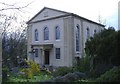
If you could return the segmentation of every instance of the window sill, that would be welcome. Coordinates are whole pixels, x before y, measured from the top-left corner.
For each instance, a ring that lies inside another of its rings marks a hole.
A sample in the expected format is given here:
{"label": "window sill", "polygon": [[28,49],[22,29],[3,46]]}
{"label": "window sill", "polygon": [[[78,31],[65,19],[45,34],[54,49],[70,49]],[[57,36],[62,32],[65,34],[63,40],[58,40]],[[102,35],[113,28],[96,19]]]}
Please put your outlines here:
{"label": "window sill", "polygon": [[80,53],[80,51],[76,51],[76,55],[79,55]]}
{"label": "window sill", "polygon": [[57,41],[61,41],[59,38],[58,40],[54,40]]}
{"label": "window sill", "polygon": [[59,60],[61,59],[57,59],[55,60]]}
{"label": "window sill", "polygon": [[36,41],[34,42],[38,42],[40,41]]}
{"label": "window sill", "polygon": [[48,40],[43,40],[46,41],[50,41]]}

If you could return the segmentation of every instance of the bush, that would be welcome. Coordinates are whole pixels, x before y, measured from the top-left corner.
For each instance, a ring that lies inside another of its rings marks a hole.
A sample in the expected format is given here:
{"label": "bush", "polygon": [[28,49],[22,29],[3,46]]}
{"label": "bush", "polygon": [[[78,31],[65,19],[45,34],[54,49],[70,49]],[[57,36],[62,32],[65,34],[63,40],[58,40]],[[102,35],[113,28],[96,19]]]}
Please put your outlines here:
{"label": "bush", "polygon": [[47,75],[45,74],[50,75],[53,73],[50,71],[45,69],[41,69],[42,74]]}
{"label": "bush", "polygon": [[34,75],[35,75],[39,74],[40,70],[39,65],[33,61],[29,61],[31,62],[28,62],[29,67],[30,65],[31,73],[32,71]]}
{"label": "bush", "polygon": [[71,67],[59,67],[59,69],[58,67],[54,73],[53,71],[53,76],[55,77],[59,76],[63,76],[68,73],[73,72],[73,68]]}
{"label": "bush", "polygon": [[89,66],[90,58],[89,60],[88,56],[86,56],[84,57],[79,59],[78,61],[74,66],[74,71],[84,72],[88,72],[90,67],[90,64]]}
{"label": "bush", "polygon": [[24,77],[27,78],[33,78],[33,73],[31,69],[29,68],[26,68],[22,69],[22,72],[24,72]]}
{"label": "bush", "polygon": [[40,69],[38,64],[33,61],[29,61],[29,63],[26,59],[26,61],[29,67],[28,68],[24,68],[20,71],[24,72],[25,77],[28,78],[33,78],[34,75],[38,75],[40,73]]}
{"label": "bush", "polygon": [[8,79],[7,75],[9,72],[9,71],[8,67],[3,67],[2,70],[2,81],[6,81]]}
{"label": "bush", "polygon": [[115,67],[113,68],[108,71],[107,71],[102,75],[98,78],[95,80],[98,82],[120,82],[120,65],[119,67]]}
{"label": "bush", "polygon": [[89,77],[94,79],[99,77],[107,71],[111,69],[112,69],[112,65],[111,64],[103,63],[105,62],[101,63],[97,64],[98,65],[93,67],[95,68],[92,68],[88,74],[88,78]]}

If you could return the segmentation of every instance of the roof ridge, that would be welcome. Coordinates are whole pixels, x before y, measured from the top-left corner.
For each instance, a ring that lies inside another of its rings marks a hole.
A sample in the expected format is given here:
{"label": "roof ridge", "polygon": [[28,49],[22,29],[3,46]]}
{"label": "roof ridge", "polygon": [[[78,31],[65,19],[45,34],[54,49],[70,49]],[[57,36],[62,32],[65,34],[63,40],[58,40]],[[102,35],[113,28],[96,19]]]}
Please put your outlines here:
{"label": "roof ridge", "polygon": [[70,12],[60,10],[48,7],[44,7],[44,8],[53,10],[66,13],[71,14]]}

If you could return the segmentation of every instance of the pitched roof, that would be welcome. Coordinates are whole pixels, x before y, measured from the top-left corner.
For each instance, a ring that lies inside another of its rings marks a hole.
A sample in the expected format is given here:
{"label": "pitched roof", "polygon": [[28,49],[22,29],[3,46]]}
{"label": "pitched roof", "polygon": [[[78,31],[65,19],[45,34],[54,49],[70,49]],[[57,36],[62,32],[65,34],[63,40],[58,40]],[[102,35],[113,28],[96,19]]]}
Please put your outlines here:
{"label": "pitched roof", "polygon": [[67,12],[55,9],[46,7],[45,7],[41,10],[34,16],[26,23],[29,23],[31,21],[43,11],[43,10],[48,9],[60,12],[69,14],[71,13]]}
{"label": "pitched roof", "polygon": [[65,13],[66,13],[66,15],[62,15],[62,17],[67,16],[72,16],[80,18],[84,20],[86,20],[93,23],[100,25],[104,27],[105,27],[105,25],[95,22],[86,18],[85,18],[73,13],[63,11],[51,8],[45,7],[41,10],[34,16],[27,22],[28,25],[30,21],[31,21],[43,11],[43,10],[48,9],[60,12]]}

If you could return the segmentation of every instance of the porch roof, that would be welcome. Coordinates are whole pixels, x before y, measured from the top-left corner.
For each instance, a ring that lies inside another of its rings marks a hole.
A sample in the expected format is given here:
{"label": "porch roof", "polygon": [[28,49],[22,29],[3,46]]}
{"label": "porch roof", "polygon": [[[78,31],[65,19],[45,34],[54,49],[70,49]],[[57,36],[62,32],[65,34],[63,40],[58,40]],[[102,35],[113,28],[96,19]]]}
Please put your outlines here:
{"label": "porch roof", "polygon": [[53,48],[53,44],[32,44],[31,47],[40,47],[44,49],[49,49]]}

